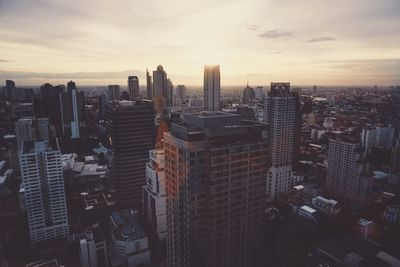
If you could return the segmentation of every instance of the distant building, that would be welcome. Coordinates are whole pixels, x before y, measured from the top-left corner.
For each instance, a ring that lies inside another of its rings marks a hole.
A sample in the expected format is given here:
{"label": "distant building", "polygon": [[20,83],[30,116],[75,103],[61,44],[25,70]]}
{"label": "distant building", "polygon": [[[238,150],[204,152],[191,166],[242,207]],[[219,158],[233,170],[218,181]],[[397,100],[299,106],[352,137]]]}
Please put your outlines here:
{"label": "distant building", "polygon": [[120,86],[118,85],[108,85],[108,101],[111,102],[118,102],[120,99]]}
{"label": "distant building", "polygon": [[317,220],[316,216],[317,212],[318,211],[306,205],[304,205],[302,206],[297,208],[297,215],[311,221],[315,221]]}
{"label": "distant building", "polygon": [[374,225],[375,225],[373,221],[371,221],[365,219],[361,219],[356,222],[357,227],[357,234],[362,238],[367,240],[368,239],[374,234]]}
{"label": "distant building", "polygon": [[[155,108],[158,114],[160,114],[164,113],[166,106],[170,103],[172,103],[172,96],[170,93],[171,87],[169,79],[168,81],[167,73],[164,71],[163,66],[159,65],[155,71],[153,71],[153,97]],[[168,98],[171,97],[171,99]]]}
{"label": "distant building", "polygon": [[184,102],[186,99],[186,87],[183,85],[177,85],[175,90],[175,102],[177,106],[181,106],[182,102]]}
{"label": "distant building", "polygon": [[33,123],[33,118],[22,118],[15,122],[15,131],[17,143],[18,151],[19,154],[21,148],[24,141],[34,141],[35,139],[35,127]]}
{"label": "distant building", "polygon": [[327,159],[328,161],[328,167],[326,181],[326,190],[334,196],[342,199],[363,202],[367,202],[372,188],[373,178],[373,174],[369,172],[369,163],[365,161],[363,152],[358,138],[351,137],[341,133],[333,134],[329,141],[329,146]]}
{"label": "distant building", "polygon": [[14,96],[16,88],[15,82],[12,80],[6,80],[6,84],[4,88],[4,91],[6,98],[10,101],[14,100]]}
{"label": "distant building", "polygon": [[167,247],[167,266],[172,267],[197,266],[256,266],[264,252],[262,249],[263,237],[261,233],[266,222],[264,215],[266,194],[265,190],[267,174],[268,150],[268,142],[263,134],[268,125],[242,120],[241,115],[222,112],[203,112],[199,114],[185,114],[183,123],[171,124],[171,132],[164,133],[166,187],[167,199],[167,218],[168,224]]}
{"label": "distant building", "polygon": [[291,174],[296,161],[299,144],[301,119],[300,104],[298,95],[290,91],[290,83],[271,83],[271,90],[266,97],[264,101],[264,122],[269,125],[267,133],[270,141],[270,150],[271,160],[268,173],[267,188],[267,194],[269,199],[275,199],[279,193],[287,192],[291,185]]}
{"label": "distant building", "polygon": [[50,141],[25,141],[22,145],[20,159],[20,165],[22,180],[24,185],[26,206],[31,242],[34,243],[51,239],[67,236],[69,232],[66,201],[62,166],[61,159],[61,155],[57,140]]}
{"label": "distant building", "polygon": [[254,89],[247,84],[247,86],[243,89],[242,104],[249,104],[254,102],[256,95],[255,97],[255,93]]}
{"label": "distant building", "polygon": [[153,87],[152,78],[149,74],[148,70],[146,68],[146,83],[147,95],[147,99],[153,99]]}
{"label": "distant building", "polygon": [[363,128],[361,134],[361,138],[362,146],[366,149],[368,150],[374,147],[380,148],[388,150],[392,148],[395,130],[390,124],[389,126],[385,127],[367,127]]}
{"label": "distant building", "polygon": [[204,111],[218,111],[221,109],[220,104],[221,85],[220,82],[220,65],[206,65],[204,68],[204,82],[203,86],[204,98]]}
{"label": "distant building", "polygon": [[76,139],[84,136],[85,129],[86,127],[85,112],[84,93],[76,90],[75,83],[71,82],[73,83],[73,87],[71,84],[67,92],[60,93],[60,103],[62,122],[62,134],[64,138]]}
{"label": "distant building", "polygon": [[324,213],[330,214],[332,215],[336,215],[340,212],[340,208],[338,202],[335,200],[331,199],[327,199],[321,196],[318,196],[312,199],[312,204],[314,208]]}
{"label": "distant building", "polygon": [[108,259],[106,241],[104,236],[99,225],[96,224],[91,227],[88,227],[85,231],[79,238],[79,255],[81,267],[108,267]]}
{"label": "distant building", "polygon": [[389,183],[393,185],[400,185],[400,136],[399,136],[396,141],[394,146],[392,150],[390,165]]}
{"label": "distant building", "polygon": [[256,99],[261,100],[265,99],[264,98],[264,88],[261,86],[259,86],[255,88],[255,95]]}
{"label": "distant building", "polygon": [[323,127],[326,129],[333,129],[335,124],[334,125],[334,121],[332,117],[326,117],[324,118]]}
{"label": "distant building", "polygon": [[106,115],[106,129],[110,147],[109,153],[107,154],[110,174],[111,183],[116,191],[116,199],[118,207],[142,209],[142,186],[146,184],[146,163],[148,160],[148,151],[153,148],[154,120],[154,113],[153,102],[149,100],[138,100],[136,101],[121,101],[118,103],[111,103],[107,106]]}
{"label": "distant building", "polygon": [[126,210],[128,209],[118,212],[114,211],[111,215],[111,233],[110,258],[112,267],[122,266],[135,267],[143,266],[151,263],[151,254],[149,248],[148,239],[139,222],[139,214],[137,210]]}
{"label": "distant building", "polygon": [[313,97],[318,96],[318,89],[317,85],[314,85],[312,89],[312,96],[315,96]]}
{"label": "distant building", "polygon": [[72,92],[72,90],[76,90],[77,89],[76,86],[75,82],[71,81],[70,80],[67,84],[67,92]]}
{"label": "distant building", "polygon": [[139,96],[139,80],[137,76],[129,76],[128,79],[128,92],[131,98],[138,98]]}

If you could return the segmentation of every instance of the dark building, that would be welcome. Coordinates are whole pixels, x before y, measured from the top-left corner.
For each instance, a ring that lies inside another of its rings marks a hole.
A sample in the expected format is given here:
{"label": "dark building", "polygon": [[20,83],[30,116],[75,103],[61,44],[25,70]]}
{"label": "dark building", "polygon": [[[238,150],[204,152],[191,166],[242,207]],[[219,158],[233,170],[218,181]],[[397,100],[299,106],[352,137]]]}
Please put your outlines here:
{"label": "dark building", "polygon": [[128,79],[128,92],[131,98],[135,98],[139,97],[139,80],[137,76],[129,76]]}
{"label": "dark building", "polygon": [[147,85],[146,83],[147,87],[147,98],[149,99],[153,99],[153,91],[152,76],[150,76],[148,71],[146,68],[146,79]]}
{"label": "dark building", "polygon": [[393,185],[400,185],[400,135],[399,135],[392,150],[391,161],[390,168],[389,183]]}
{"label": "dark building", "polygon": [[142,204],[142,186],[146,184],[145,175],[146,162],[148,161],[148,151],[153,148],[154,116],[154,109],[153,102],[149,100],[138,100],[136,101],[124,101],[109,103],[106,109],[106,126],[110,149],[108,157],[111,184],[116,191],[115,196],[116,196],[117,206],[121,208],[134,207],[141,210]]}
{"label": "dark building", "polygon": [[76,86],[75,82],[71,81],[70,80],[67,84],[67,91],[70,92],[73,90],[76,90],[77,89]]}
{"label": "dark building", "polygon": [[247,84],[247,85],[243,90],[242,104],[248,104],[254,102],[255,98],[255,93],[254,89]]}
{"label": "dark building", "polygon": [[171,133],[164,133],[165,169],[167,204],[167,223],[168,227],[167,244],[167,267],[191,267],[259,266],[263,253],[262,245],[264,237],[263,232],[266,221],[265,212],[268,151],[268,141],[264,138],[263,133],[268,128],[265,124],[243,120],[240,115],[221,112],[203,112],[199,114],[185,114],[184,122],[171,125]]}
{"label": "dark building", "polygon": [[[84,136],[86,126],[85,117],[85,113],[84,92],[78,92],[76,89],[68,87],[68,92],[60,93],[60,104],[62,120],[62,136],[65,138],[70,138],[74,139]],[[69,82],[69,86],[72,82]]]}
{"label": "dark building", "polygon": [[15,82],[11,80],[6,80],[6,85],[4,89],[5,91],[5,95],[8,100],[13,100],[14,98],[14,92],[16,88]]}
{"label": "dark building", "polygon": [[40,95],[34,97],[33,102],[34,114],[36,118],[49,118],[50,126],[55,129],[55,133],[57,137],[61,137],[63,134],[62,118],[60,106],[60,94],[64,92],[64,86],[58,85],[60,86],[53,86],[48,83],[46,83],[41,86],[40,91]]}

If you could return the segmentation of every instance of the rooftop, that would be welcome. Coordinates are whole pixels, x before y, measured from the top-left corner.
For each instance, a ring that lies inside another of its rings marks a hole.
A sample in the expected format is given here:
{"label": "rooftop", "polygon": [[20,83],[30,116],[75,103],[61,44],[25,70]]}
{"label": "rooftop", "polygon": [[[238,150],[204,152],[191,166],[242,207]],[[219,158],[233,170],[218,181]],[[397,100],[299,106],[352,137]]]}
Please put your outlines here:
{"label": "rooftop", "polygon": [[138,216],[138,212],[135,210],[130,210],[126,209],[119,212],[115,211],[111,213],[111,218],[114,228],[113,233],[116,239],[126,241],[141,239],[147,237],[140,225]]}

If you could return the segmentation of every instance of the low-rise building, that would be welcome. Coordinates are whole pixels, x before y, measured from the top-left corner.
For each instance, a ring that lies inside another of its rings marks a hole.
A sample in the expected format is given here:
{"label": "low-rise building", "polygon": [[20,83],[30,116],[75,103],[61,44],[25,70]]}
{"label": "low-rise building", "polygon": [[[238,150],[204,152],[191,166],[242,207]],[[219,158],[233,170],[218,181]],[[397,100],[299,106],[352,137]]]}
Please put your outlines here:
{"label": "low-rise building", "polygon": [[108,260],[106,243],[105,238],[103,234],[99,225],[95,223],[92,227],[88,227],[84,233],[80,236],[79,241],[79,252],[81,267],[108,267]]}
{"label": "low-rise building", "polygon": [[318,196],[312,199],[312,204],[314,208],[324,213],[330,214],[332,215],[336,215],[340,212],[340,208],[338,202],[335,200],[331,199],[327,199],[321,196]]}

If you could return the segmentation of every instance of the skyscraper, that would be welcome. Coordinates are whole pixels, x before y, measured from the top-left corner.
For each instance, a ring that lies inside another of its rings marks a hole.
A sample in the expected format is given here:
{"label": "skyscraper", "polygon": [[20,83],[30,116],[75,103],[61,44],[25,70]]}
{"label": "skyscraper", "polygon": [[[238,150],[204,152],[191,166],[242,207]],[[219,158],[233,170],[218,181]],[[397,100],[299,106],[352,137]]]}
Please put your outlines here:
{"label": "skyscraper", "polygon": [[390,167],[389,182],[390,184],[395,185],[400,185],[400,136],[399,136],[396,141],[394,146],[392,150]]}
{"label": "skyscraper", "polygon": [[265,189],[268,157],[268,143],[262,133],[268,127],[264,124],[255,122],[243,121],[240,115],[221,112],[203,112],[199,114],[185,114],[183,123],[171,125],[171,132],[164,135],[168,233],[167,246],[167,266],[173,267],[200,266],[220,267],[229,266],[258,266],[259,257],[262,253],[261,244],[263,237],[262,231],[265,220],[264,214],[266,193]]}
{"label": "skyscraper", "polygon": [[75,82],[71,81],[70,80],[67,84],[67,92],[72,92],[70,91],[75,90],[77,89],[76,86]]}
{"label": "skyscraper", "polygon": [[271,90],[267,95],[264,102],[264,121],[269,125],[268,134],[270,142],[271,164],[268,172],[267,193],[269,198],[273,199],[277,197],[279,193],[286,192],[291,185],[290,182],[293,166],[296,161],[297,151],[299,142],[301,117],[299,100],[298,95],[290,91],[290,83],[271,83]]}
{"label": "skyscraper", "polygon": [[331,134],[329,141],[328,158],[328,167],[325,187],[327,192],[337,199],[341,199],[362,202],[367,202],[370,191],[372,187],[373,177],[369,171],[369,165],[367,161],[365,161],[365,153],[363,153],[359,139],[354,137],[339,133]]}
{"label": "skyscraper", "polygon": [[131,98],[135,98],[139,97],[139,80],[137,76],[129,76],[128,79],[128,91]]}
{"label": "skyscraper", "polygon": [[84,92],[77,92],[74,82],[70,81],[68,84],[68,92],[60,93],[60,105],[62,121],[62,132],[64,138],[71,138],[73,139],[81,137],[84,133],[86,124],[85,119],[85,115]]}
{"label": "skyscraper", "polygon": [[113,102],[118,102],[120,99],[120,89],[119,85],[109,85],[108,88],[108,101]]}
{"label": "skyscraper", "polygon": [[142,186],[146,184],[146,163],[148,160],[148,151],[153,148],[154,114],[153,102],[149,100],[137,100],[135,101],[124,101],[109,103],[106,109],[106,128],[109,139],[111,151],[108,155],[109,168],[112,186],[116,189],[116,199],[118,207],[133,207],[137,209],[142,209]]}
{"label": "skyscraper", "polygon": [[242,104],[248,104],[252,102],[254,102],[255,98],[255,93],[254,89],[247,84],[247,86],[243,89]]}
{"label": "skyscraper", "polygon": [[25,202],[28,218],[31,242],[34,243],[60,237],[64,237],[69,234],[67,211],[62,166],[61,159],[61,155],[57,140],[49,141],[29,141],[23,142],[20,158],[20,169],[25,191]]}
{"label": "skyscraper", "polygon": [[209,111],[219,111],[220,109],[220,92],[221,88],[220,81],[220,66],[218,65],[206,65],[204,68],[204,83],[203,87],[204,93],[204,110]]}
{"label": "skyscraper", "polygon": [[152,76],[150,76],[148,71],[146,68],[146,79],[147,85],[146,83],[147,89],[147,98],[149,99],[153,99],[153,91]]}
{"label": "skyscraper", "polygon": [[33,122],[33,118],[22,118],[15,122],[15,130],[17,145],[18,149],[18,153],[20,153],[20,150],[24,141],[34,141],[35,139],[35,131]]}
{"label": "skyscraper", "polygon": [[14,100],[14,92],[16,89],[15,82],[12,80],[6,80],[6,85],[4,89],[5,91],[5,95],[9,101]]}
{"label": "skyscraper", "polygon": [[167,101],[167,106],[172,106],[173,104],[174,87],[174,86],[171,80],[169,78],[168,81],[168,85],[166,97]]}
{"label": "skyscraper", "polygon": [[178,85],[176,86],[175,97],[175,105],[179,105],[178,106],[182,104],[182,102],[186,100],[186,87],[183,85]]}
{"label": "skyscraper", "polygon": [[153,71],[153,98],[156,110],[159,114],[163,113],[165,109],[169,102],[169,97],[173,95],[169,95],[170,87],[170,83],[167,77],[167,73],[166,73],[161,65],[157,66],[157,70]]}

